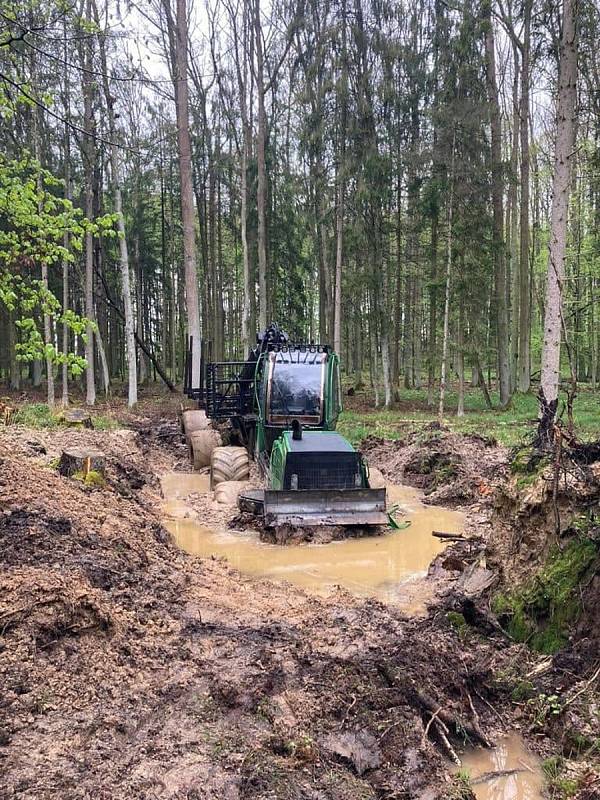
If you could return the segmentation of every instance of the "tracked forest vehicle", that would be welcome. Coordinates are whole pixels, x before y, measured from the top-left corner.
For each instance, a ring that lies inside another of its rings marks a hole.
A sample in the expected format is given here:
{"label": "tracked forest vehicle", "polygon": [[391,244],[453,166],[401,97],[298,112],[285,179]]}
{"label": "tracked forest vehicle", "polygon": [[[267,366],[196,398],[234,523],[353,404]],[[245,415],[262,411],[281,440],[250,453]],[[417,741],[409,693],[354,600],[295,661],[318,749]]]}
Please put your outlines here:
{"label": "tracked forest vehicle", "polygon": [[365,526],[387,524],[385,489],[370,488],[368,467],[361,454],[335,429],[342,406],[338,356],[327,346],[310,343],[294,343],[277,325],[272,325],[257,337],[257,343],[245,361],[211,361],[211,344],[203,341],[194,355],[193,340],[188,341],[185,372],[184,391],[214,423],[229,423],[231,436],[240,446],[215,448],[215,430],[208,428],[191,434],[192,458],[201,466],[210,450],[211,484],[248,478],[250,457],[256,460],[265,489],[243,491],[237,501],[241,509],[264,517],[265,526],[275,527],[287,524],[299,527],[321,525]]}

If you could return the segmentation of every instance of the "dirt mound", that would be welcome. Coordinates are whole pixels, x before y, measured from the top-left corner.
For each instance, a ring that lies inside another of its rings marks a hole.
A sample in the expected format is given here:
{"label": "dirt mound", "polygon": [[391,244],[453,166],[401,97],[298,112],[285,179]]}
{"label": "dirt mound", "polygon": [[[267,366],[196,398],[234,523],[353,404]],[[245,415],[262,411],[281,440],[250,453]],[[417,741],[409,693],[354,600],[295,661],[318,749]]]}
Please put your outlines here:
{"label": "dirt mound", "polygon": [[400,441],[392,441],[369,437],[363,442],[361,449],[373,465],[379,469],[390,482],[412,485],[422,489],[428,503],[450,506],[467,506],[492,494],[505,479],[508,471],[508,453],[492,439],[474,434],[456,434],[433,424],[426,429]]}

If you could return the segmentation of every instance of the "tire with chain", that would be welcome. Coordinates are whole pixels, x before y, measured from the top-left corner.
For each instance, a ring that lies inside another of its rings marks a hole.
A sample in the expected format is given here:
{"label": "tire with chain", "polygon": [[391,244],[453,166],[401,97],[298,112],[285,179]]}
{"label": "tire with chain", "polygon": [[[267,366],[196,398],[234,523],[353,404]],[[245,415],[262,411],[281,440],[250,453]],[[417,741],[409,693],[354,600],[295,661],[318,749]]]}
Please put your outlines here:
{"label": "tire with chain", "polygon": [[223,481],[246,481],[249,477],[249,459],[247,450],[243,447],[226,446],[228,447],[218,447],[213,450],[211,460],[211,487],[213,488]]}
{"label": "tire with chain", "polygon": [[216,431],[210,428],[208,429],[195,431],[188,437],[190,456],[194,470],[199,470],[210,465],[213,451],[222,444],[221,435]]}

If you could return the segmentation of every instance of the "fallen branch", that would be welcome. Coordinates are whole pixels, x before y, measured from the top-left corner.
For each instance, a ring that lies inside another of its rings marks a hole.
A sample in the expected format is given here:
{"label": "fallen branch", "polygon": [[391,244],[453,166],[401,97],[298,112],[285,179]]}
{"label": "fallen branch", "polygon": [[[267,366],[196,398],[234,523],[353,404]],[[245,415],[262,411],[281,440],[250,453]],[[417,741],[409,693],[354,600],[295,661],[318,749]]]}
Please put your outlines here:
{"label": "fallen branch", "polygon": [[502,770],[485,773],[475,779],[471,779],[471,785],[477,785],[502,778],[508,777],[525,772],[525,769],[509,769],[507,770]]}
{"label": "fallen branch", "polygon": [[600,667],[599,667],[592,676],[586,683],[574,696],[566,701],[561,709],[563,710],[570,705],[590,687],[600,676]]}
{"label": "fallen branch", "polygon": [[421,741],[421,747],[424,745],[429,733],[431,726],[437,718],[442,709],[441,705],[437,710],[437,711],[432,714],[425,728]]}
{"label": "fallen branch", "polygon": [[432,530],[431,535],[436,538],[445,540],[456,541],[464,540],[465,538],[463,534],[453,533]]}
{"label": "fallen branch", "polygon": [[460,759],[451,745],[440,723],[441,721],[436,718],[435,723],[438,735],[445,748],[450,758],[457,766],[461,766],[461,761]]}
{"label": "fallen branch", "polygon": [[453,727],[457,730],[462,730],[471,739],[481,744],[486,747],[489,747],[489,743],[485,736],[478,730],[476,726],[454,717],[439,708],[439,705],[421,691],[413,688],[413,695],[420,705],[431,713],[436,715],[436,723],[443,723],[446,729]]}

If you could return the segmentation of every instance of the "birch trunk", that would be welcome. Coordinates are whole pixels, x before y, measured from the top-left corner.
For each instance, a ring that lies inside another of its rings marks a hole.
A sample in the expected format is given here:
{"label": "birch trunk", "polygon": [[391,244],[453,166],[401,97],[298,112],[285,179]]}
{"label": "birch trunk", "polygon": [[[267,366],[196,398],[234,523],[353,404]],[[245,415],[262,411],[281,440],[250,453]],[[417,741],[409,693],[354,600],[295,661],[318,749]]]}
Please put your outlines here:
{"label": "birch trunk", "polygon": [[[128,372],[128,407],[134,406],[138,401],[137,384],[136,349],[134,330],[135,326],[134,321],[132,300],[128,249],[122,203],[122,199],[119,154],[116,142],[116,131],[114,107],[114,99],[111,95],[108,76],[108,70],[104,34],[98,36],[103,77],[103,86],[108,116],[108,129],[111,142],[110,151],[110,160],[112,176],[114,204],[117,221],[117,227],[119,239],[119,254],[122,296],[124,308],[126,356]],[[98,28],[100,28],[97,6],[94,1],[94,12]]]}
{"label": "birch trunk", "polygon": [[577,41],[574,0],[563,0],[563,16],[560,52],[556,134],[549,251],[543,340],[538,439],[541,444],[553,441],[553,425],[557,410],[559,389],[562,313],[562,293],[565,270],[565,260],[572,159],[574,155],[575,108],[577,96]]}
{"label": "birch trunk", "polygon": [[[92,39],[87,35],[83,44],[83,62],[82,83],[84,106],[84,125],[83,152],[85,179],[85,215],[90,221],[94,217],[94,194],[93,190],[95,155],[93,103],[94,83],[91,47]],[[94,329],[95,312],[94,305],[94,253],[92,233],[87,231],[85,235],[85,314],[88,320],[85,345],[86,373],[86,405],[94,405],[96,400],[94,349],[95,334]],[[90,24],[92,20],[91,0],[87,0],[86,9],[86,18]]]}

